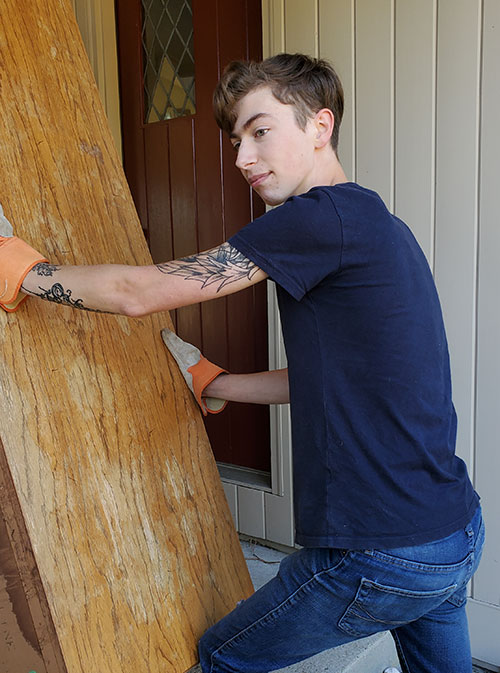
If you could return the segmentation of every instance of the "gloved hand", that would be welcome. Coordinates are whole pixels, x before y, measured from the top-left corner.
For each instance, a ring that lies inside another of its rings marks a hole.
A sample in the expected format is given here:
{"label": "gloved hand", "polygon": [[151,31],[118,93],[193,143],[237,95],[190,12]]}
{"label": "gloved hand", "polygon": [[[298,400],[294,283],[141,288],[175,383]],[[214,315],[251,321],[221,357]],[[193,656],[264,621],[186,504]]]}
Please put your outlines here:
{"label": "gloved hand", "polygon": [[216,398],[202,397],[203,390],[221,373],[227,373],[227,371],[208,361],[195,346],[185,342],[169,329],[165,328],[161,332],[164,343],[176,361],[187,384],[205,416],[209,413],[219,413],[226,407],[227,401]]}
{"label": "gloved hand", "polygon": [[48,260],[22,240],[14,236],[12,226],[4,215],[2,207],[0,203],[0,307],[9,312],[15,311],[27,295],[18,294],[23,281],[29,271],[38,263]]}

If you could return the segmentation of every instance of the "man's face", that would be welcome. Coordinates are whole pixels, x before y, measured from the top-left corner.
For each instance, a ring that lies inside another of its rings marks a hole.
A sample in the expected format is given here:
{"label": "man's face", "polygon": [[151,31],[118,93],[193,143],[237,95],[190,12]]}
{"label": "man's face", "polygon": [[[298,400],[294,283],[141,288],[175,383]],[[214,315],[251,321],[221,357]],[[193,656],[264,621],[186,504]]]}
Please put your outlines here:
{"label": "man's face", "polygon": [[278,205],[291,196],[305,193],[316,184],[314,175],[315,161],[315,145],[316,127],[311,119],[304,130],[299,127],[295,118],[293,105],[284,105],[276,99],[268,87],[259,87],[242,98],[235,108],[237,117],[233,131],[230,137],[237,154],[236,164],[249,184],[268,205]]}

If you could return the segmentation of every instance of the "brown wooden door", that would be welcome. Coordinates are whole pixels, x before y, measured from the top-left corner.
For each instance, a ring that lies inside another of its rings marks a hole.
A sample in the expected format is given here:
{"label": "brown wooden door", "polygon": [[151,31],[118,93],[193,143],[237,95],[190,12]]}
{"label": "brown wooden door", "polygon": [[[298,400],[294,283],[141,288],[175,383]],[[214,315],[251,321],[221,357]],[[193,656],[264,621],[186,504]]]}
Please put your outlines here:
{"label": "brown wooden door", "polygon": [[[235,58],[261,58],[261,0],[142,0],[117,0],[117,14],[123,138],[124,167],[154,261],[162,262],[214,247],[227,239],[250,220],[264,212],[264,204],[253,195],[234,165],[234,154],[227,138],[223,138],[212,117],[212,91],[224,66]],[[233,372],[261,371],[268,368],[266,286],[262,283],[253,288],[229,297],[177,310],[173,318],[178,334],[184,339],[197,345],[208,358]],[[269,409],[264,406],[231,404],[223,414],[206,418],[206,426],[217,461],[270,472]],[[173,28],[175,44],[172,49],[180,55],[176,82],[184,82],[185,69],[189,70],[186,30],[192,10],[192,42],[194,66],[194,99],[179,103],[178,117],[147,123],[145,119],[158,118],[156,110],[150,116],[150,96],[143,83],[160,76],[159,67],[152,73],[146,69],[148,56],[166,44],[168,30]],[[148,47],[142,45],[148,37]]]}

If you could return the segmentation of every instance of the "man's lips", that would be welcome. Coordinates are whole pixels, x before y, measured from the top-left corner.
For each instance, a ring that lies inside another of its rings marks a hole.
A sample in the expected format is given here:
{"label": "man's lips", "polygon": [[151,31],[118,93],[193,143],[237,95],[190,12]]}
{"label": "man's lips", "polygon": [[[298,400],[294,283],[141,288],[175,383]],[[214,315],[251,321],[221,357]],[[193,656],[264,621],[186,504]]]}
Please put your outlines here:
{"label": "man's lips", "polygon": [[251,176],[248,179],[249,185],[253,188],[257,187],[260,184],[270,175],[270,172],[260,174]]}

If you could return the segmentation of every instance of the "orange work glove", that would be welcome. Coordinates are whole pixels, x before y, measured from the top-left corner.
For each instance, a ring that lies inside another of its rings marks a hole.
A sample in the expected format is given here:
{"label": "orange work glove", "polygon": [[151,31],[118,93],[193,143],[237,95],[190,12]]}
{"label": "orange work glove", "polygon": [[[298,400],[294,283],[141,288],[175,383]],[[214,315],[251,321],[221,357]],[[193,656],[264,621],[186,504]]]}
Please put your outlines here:
{"label": "orange work glove", "polygon": [[185,342],[169,329],[165,328],[161,332],[164,343],[176,361],[187,384],[205,416],[209,413],[219,413],[226,407],[227,401],[216,398],[202,397],[203,390],[221,373],[227,373],[227,371],[208,361],[195,346]]}
{"label": "orange work glove", "polygon": [[9,312],[15,311],[27,296],[19,293],[23,280],[31,269],[38,263],[48,260],[22,240],[14,236],[11,224],[4,216],[2,207],[0,204],[0,307]]}

